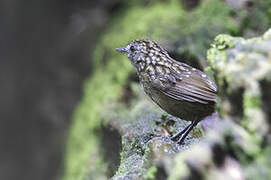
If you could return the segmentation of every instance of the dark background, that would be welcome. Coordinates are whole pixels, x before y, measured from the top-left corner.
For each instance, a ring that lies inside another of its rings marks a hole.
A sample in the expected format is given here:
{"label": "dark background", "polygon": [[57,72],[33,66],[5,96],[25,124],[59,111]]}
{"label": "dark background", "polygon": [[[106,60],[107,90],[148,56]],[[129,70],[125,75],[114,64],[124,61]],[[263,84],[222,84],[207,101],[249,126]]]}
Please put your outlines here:
{"label": "dark background", "polygon": [[0,6],[0,100],[0,180],[28,180],[32,179],[39,180],[57,179],[61,172],[64,144],[72,113],[81,96],[81,86],[83,81],[91,72],[91,61],[90,56],[91,48],[95,46],[96,37],[103,28],[113,10],[118,7],[118,0],[88,0],[31,0],[27,1],[11,0],[1,0]]}

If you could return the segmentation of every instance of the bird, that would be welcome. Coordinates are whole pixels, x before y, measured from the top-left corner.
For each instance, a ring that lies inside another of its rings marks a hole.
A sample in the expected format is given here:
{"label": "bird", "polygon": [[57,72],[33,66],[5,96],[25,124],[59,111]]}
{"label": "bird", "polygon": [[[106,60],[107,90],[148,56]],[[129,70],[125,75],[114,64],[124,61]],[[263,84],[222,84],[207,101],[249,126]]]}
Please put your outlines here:
{"label": "bird", "polygon": [[135,69],[142,87],[145,92],[158,106],[169,114],[186,121],[192,122],[182,130],[171,136],[171,140],[172,140],[179,144],[182,144],[189,133],[201,120],[215,112],[218,90],[216,84],[203,72],[191,66],[173,59],[165,49],[153,40],[133,40],[126,46],[115,49],[118,51],[124,53],[128,56],[128,58]]}

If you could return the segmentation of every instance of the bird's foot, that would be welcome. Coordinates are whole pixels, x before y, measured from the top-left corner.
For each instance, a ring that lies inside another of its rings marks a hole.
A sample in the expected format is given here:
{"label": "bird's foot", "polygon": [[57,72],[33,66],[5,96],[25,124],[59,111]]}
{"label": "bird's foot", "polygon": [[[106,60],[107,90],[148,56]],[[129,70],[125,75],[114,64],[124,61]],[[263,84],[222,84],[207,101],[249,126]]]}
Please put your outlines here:
{"label": "bird's foot", "polygon": [[172,136],[171,139],[173,141],[177,141],[177,143],[179,139],[183,137],[182,136],[189,127],[191,125],[189,125],[186,127],[181,131]]}
{"label": "bird's foot", "polygon": [[172,142],[173,141],[177,141],[175,142],[180,145],[183,144],[184,141],[187,136],[192,129],[197,125],[198,121],[193,121],[193,122],[181,131],[171,137]]}

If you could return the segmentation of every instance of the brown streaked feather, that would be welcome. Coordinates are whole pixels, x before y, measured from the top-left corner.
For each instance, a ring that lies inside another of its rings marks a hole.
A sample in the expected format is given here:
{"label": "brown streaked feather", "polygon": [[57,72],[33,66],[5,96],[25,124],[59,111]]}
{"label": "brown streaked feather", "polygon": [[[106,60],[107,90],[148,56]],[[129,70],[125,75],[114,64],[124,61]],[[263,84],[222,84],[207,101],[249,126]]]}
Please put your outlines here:
{"label": "brown streaked feather", "polygon": [[165,94],[177,100],[186,100],[190,102],[197,102],[205,104],[208,104],[208,102],[216,102],[216,94],[205,91],[197,87],[193,86],[179,85],[175,85],[175,87],[172,87],[162,92]]}
{"label": "brown streaked feather", "polygon": [[[171,75],[175,77],[177,81],[176,82],[176,83],[169,88],[162,90],[160,89],[161,92],[176,100],[185,100],[191,102],[196,102],[200,103],[207,104],[210,102],[216,102],[217,87],[216,86],[214,82],[202,72],[191,67],[187,65],[185,65],[187,71],[182,71],[182,73],[176,73],[178,72],[171,71]],[[194,72],[192,73],[188,73],[192,71]]]}

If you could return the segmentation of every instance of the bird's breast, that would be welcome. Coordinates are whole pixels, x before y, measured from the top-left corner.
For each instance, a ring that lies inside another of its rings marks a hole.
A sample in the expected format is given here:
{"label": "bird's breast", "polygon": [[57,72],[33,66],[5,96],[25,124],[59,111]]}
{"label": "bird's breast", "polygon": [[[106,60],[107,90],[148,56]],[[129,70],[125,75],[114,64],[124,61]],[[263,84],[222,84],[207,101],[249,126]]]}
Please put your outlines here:
{"label": "bird's breast", "polygon": [[166,109],[166,107],[165,107],[167,103],[170,103],[169,100],[170,99],[162,98],[166,96],[164,95],[158,90],[151,86],[150,82],[149,81],[150,75],[146,73],[141,73],[139,77],[140,83],[143,88],[144,92],[157,104],[163,109]]}

